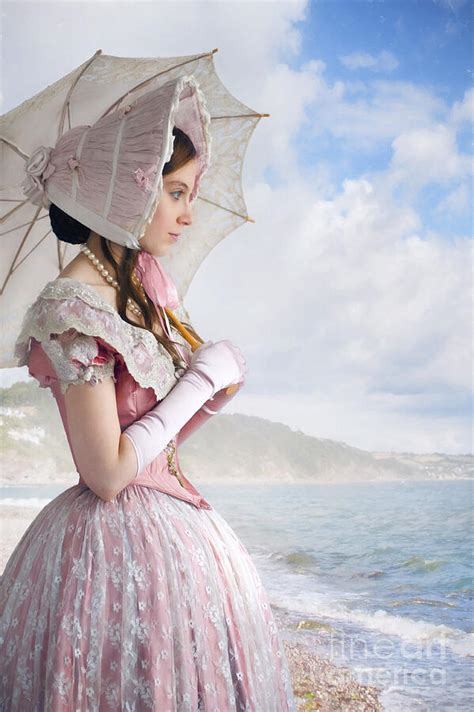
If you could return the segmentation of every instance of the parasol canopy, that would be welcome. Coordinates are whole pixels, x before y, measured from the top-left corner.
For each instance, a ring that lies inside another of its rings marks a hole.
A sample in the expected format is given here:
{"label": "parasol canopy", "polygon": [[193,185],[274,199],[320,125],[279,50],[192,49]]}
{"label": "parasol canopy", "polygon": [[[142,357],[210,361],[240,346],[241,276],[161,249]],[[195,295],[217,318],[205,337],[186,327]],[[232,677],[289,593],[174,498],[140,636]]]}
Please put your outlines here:
{"label": "parasol canopy", "polygon": [[202,180],[199,193],[193,205],[193,223],[167,256],[160,258],[174,280],[182,301],[197,269],[215,245],[243,223],[254,220],[248,217],[242,186],[242,172],[245,153],[252,133],[261,118],[269,115],[259,113],[245,105],[230,93],[218,77],[213,60],[214,50],[204,54],[177,57],[143,58],[118,57],[104,54],[99,50],[87,61],[34,96],[0,117],[0,156],[2,168],[0,178],[0,228],[1,242],[0,305],[2,325],[0,345],[0,368],[18,366],[13,350],[24,313],[46,283],[56,278],[66,264],[77,254],[78,246],[59,241],[52,231],[47,207],[33,204],[25,196],[22,185],[25,177],[25,163],[39,146],[53,146],[64,133],[77,126],[89,125],[149,90],[184,75],[195,77],[204,96],[210,116],[212,151],[210,165]]}

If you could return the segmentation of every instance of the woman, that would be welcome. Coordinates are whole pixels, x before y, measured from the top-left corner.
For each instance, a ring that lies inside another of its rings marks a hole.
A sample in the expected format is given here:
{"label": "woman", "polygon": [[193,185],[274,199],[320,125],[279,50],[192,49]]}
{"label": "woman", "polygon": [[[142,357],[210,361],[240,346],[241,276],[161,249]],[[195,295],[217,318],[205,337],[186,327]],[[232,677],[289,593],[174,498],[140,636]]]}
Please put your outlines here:
{"label": "woman", "polygon": [[[167,305],[197,338],[174,285],[157,260],[172,248],[174,237],[192,223],[192,203],[208,160],[202,143],[197,150],[189,135],[172,123],[179,98],[194,99],[194,125],[206,121],[205,105],[195,81],[174,82],[171,93],[149,92],[133,107],[142,135],[133,123],[120,127],[121,136],[144,145],[153,135],[143,121],[154,121],[149,102],[169,103],[169,129],[173,139],[171,155],[165,128],[160,145],[161,159],[150,164],[160,167],[161,184],[144,230],[140,212],[138,248],[125,244],[133,232],[125,216],[129,198],[136,210],[133,191],[122,192],[119,217],[102,219],[103,231],[96,231],[91,204],[108,194],[113,209],[114,191],[87,189],[101,169],[89,170],[98,152],[87,152],[88,142],[112,131],[110,121],[64,135],[28,188],[35,199],[55,196],[70,213],[49,202],[51,224],[58,239],[81,244],[81,250],[54,281],[48,282],[26,313],[16,347],[20,362],[56,399],[80,481],[55,498],[34,519],[9,558],[0,582],[0,708],[4,711],[141,710],[282,712],[295,709],[285,654],[263,585],[248,553],[229,525],[189,482],[179,466],[177,447],[230,400],[227,385],[244,383],[245,361],[239,349],[228,341],[206,342],[194,352],[166,318]],[[153,198],[152,170],[135,167],[135,183]],[[65,161],[72,144],[76,147],[68,170],[85,169],[70,180],[68,199],[63,198]],[[124,164],[130,174],[130,152],[108,169],[116,181]]]}

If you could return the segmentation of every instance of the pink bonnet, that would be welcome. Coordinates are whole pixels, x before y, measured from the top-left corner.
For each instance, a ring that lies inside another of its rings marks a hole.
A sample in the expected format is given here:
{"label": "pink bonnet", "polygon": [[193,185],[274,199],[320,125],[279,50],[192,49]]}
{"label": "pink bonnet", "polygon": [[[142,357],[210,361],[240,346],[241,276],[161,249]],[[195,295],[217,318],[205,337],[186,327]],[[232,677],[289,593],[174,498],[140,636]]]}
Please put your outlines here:
{"label": "pink bonnet", "polygon": [[211,146],[210,119],[204,96],[195,78],[189,75],[183,75],[134,98],[131,93],[117,110],[104,116],[91,126],[78,126],[63,134],[54,147],[39,146],[25,164],[26,176],[23,185],[24,192],[31,202],[48,208],[52,202],[71,216],[99,234],[117,243],[133,249],[140,249],[140,241],[160,199],[163,185],[162,169],[172,156],[174,139],[172,132],[174,125],[188,134],[197,151],[198,170],[190,198],[193,202],[198,194],[202,177],[209,167]]}

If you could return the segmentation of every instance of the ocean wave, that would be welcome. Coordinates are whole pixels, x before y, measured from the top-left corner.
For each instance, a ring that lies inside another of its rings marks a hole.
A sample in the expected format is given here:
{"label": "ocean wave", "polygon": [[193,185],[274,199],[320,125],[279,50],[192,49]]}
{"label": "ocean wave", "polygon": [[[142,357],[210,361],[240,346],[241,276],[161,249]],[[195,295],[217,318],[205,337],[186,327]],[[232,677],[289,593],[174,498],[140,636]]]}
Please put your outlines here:
{"label": "ocean wave", "polygon": [[445,600],[428,599],[419,597],[410,598],[399,600],[392,600],[389,605],[392,607],[412,605],[419,605],[435,607],[446,608],[446,607],[457,608],[457,604],[448,602]]}
{"label": "ocean wave", "polygon": [[[268,551],[255,548],[252,553],[261,558],[264,558],[285,566],[290,570],[298,569],[312,573],[320,569],[321,562],[321,558],[314,553],[303,549],[295,549],[288,551]],[[349,559],[355,558],[354,555],[347,554],[337,551],[330,554],[333,560],[338,563],[342,563]]]}
{"label": "ocean wave", "polygon": [[459,598],[473,600],[474,598],[474,589],[469,587],[465,587],[457,590],[449,592],[446,596],[448,598]]}
{"label": "ocean wave", "polygon": [[278,605],[283,606],[296,613],[306,616],[313,616],[318,619],[325,618],[347,623],[379,633],[396,636],[407,642],[439,645],[443,649],[447,646],[455,653],[461,656],[474,656],[474,634],[442,624],[438,625],[424,620],[417,620],[407,617],[394,615],[384,610],[380,609],[372,613],[359,609],[350,609],[342,603],[336,603],[327,596],[318,595],[316,599],[308,591],[296,596],[286,598],[283,594],[279,596]]}
{"label": "ocean wave", "polygon": [[286,565],[291,569],[304,570],[310,570],[319,569],[320,565],[318,557],[311,553],[303,550],[295,550],[288,552],[272,552],[270,559],[276,562],[281,562]]}
{"label": "ocean wave", "polygon": [[443,566],[446,562],[437,558],[432,560],[423,558],[423,557],[415,555],[400,564],[399,566],[413,569],[419,571],[433,571]]}
{"label": "ocean wave", "polygon": [[381,546],[374,549],[367,554],[363,554],[364,557],[370,558],[374,556],[379,556],[380,554],[384,554],[388,553],[395,552],[397,551],[396,547],[390,546],[391,545],[387,545],[385,546]]}
{"label": "ocean wave", "polygon": [[461,577],[451,584],[452,588],[451,592],[446,595],[453,596],[467,594],[473,594],[474,590],[472,587],[473,581],[472,575],[467,577]]}

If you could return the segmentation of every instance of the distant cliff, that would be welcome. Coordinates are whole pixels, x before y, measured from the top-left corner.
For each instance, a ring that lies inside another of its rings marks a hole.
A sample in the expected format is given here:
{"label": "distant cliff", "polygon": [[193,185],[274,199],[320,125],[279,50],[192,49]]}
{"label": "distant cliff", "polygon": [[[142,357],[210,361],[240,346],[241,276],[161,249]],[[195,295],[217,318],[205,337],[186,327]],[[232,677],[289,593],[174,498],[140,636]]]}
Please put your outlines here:
{"label": "distant cliff", "polygon": [[337,482],[389,480],[445,479],[474,478],[474,460],[472,455],[417,454],[409,453],[373,453],[350,446],[343,442],[315,437],[293,430],[286,425],[258,417],[238,414],[229,415],[224,412],[208,422],[182,445],[180,451],[180,462],[184,471],[202,480],[251,480],[292,483],[311,482]]}
{"label": "distant cliff", "polygon": [[[179,455],[181,467],[191,481],[199,482],[214,481],[227,482],[248,481],[294,483],[330,483],[363,481],[472,478],[474,474],[473,455],[459,455],[368,452],[338,441],[308,436],[285,425],[257,417],[238,414],[226,414],[225,410],[205,424],[181,446]],[[34,382],[17,382],[8,388],[0,389],[0,439],[1,455],[0,484],[76,483],[78,479],[55,402],[48,389],[42,389]]]}

